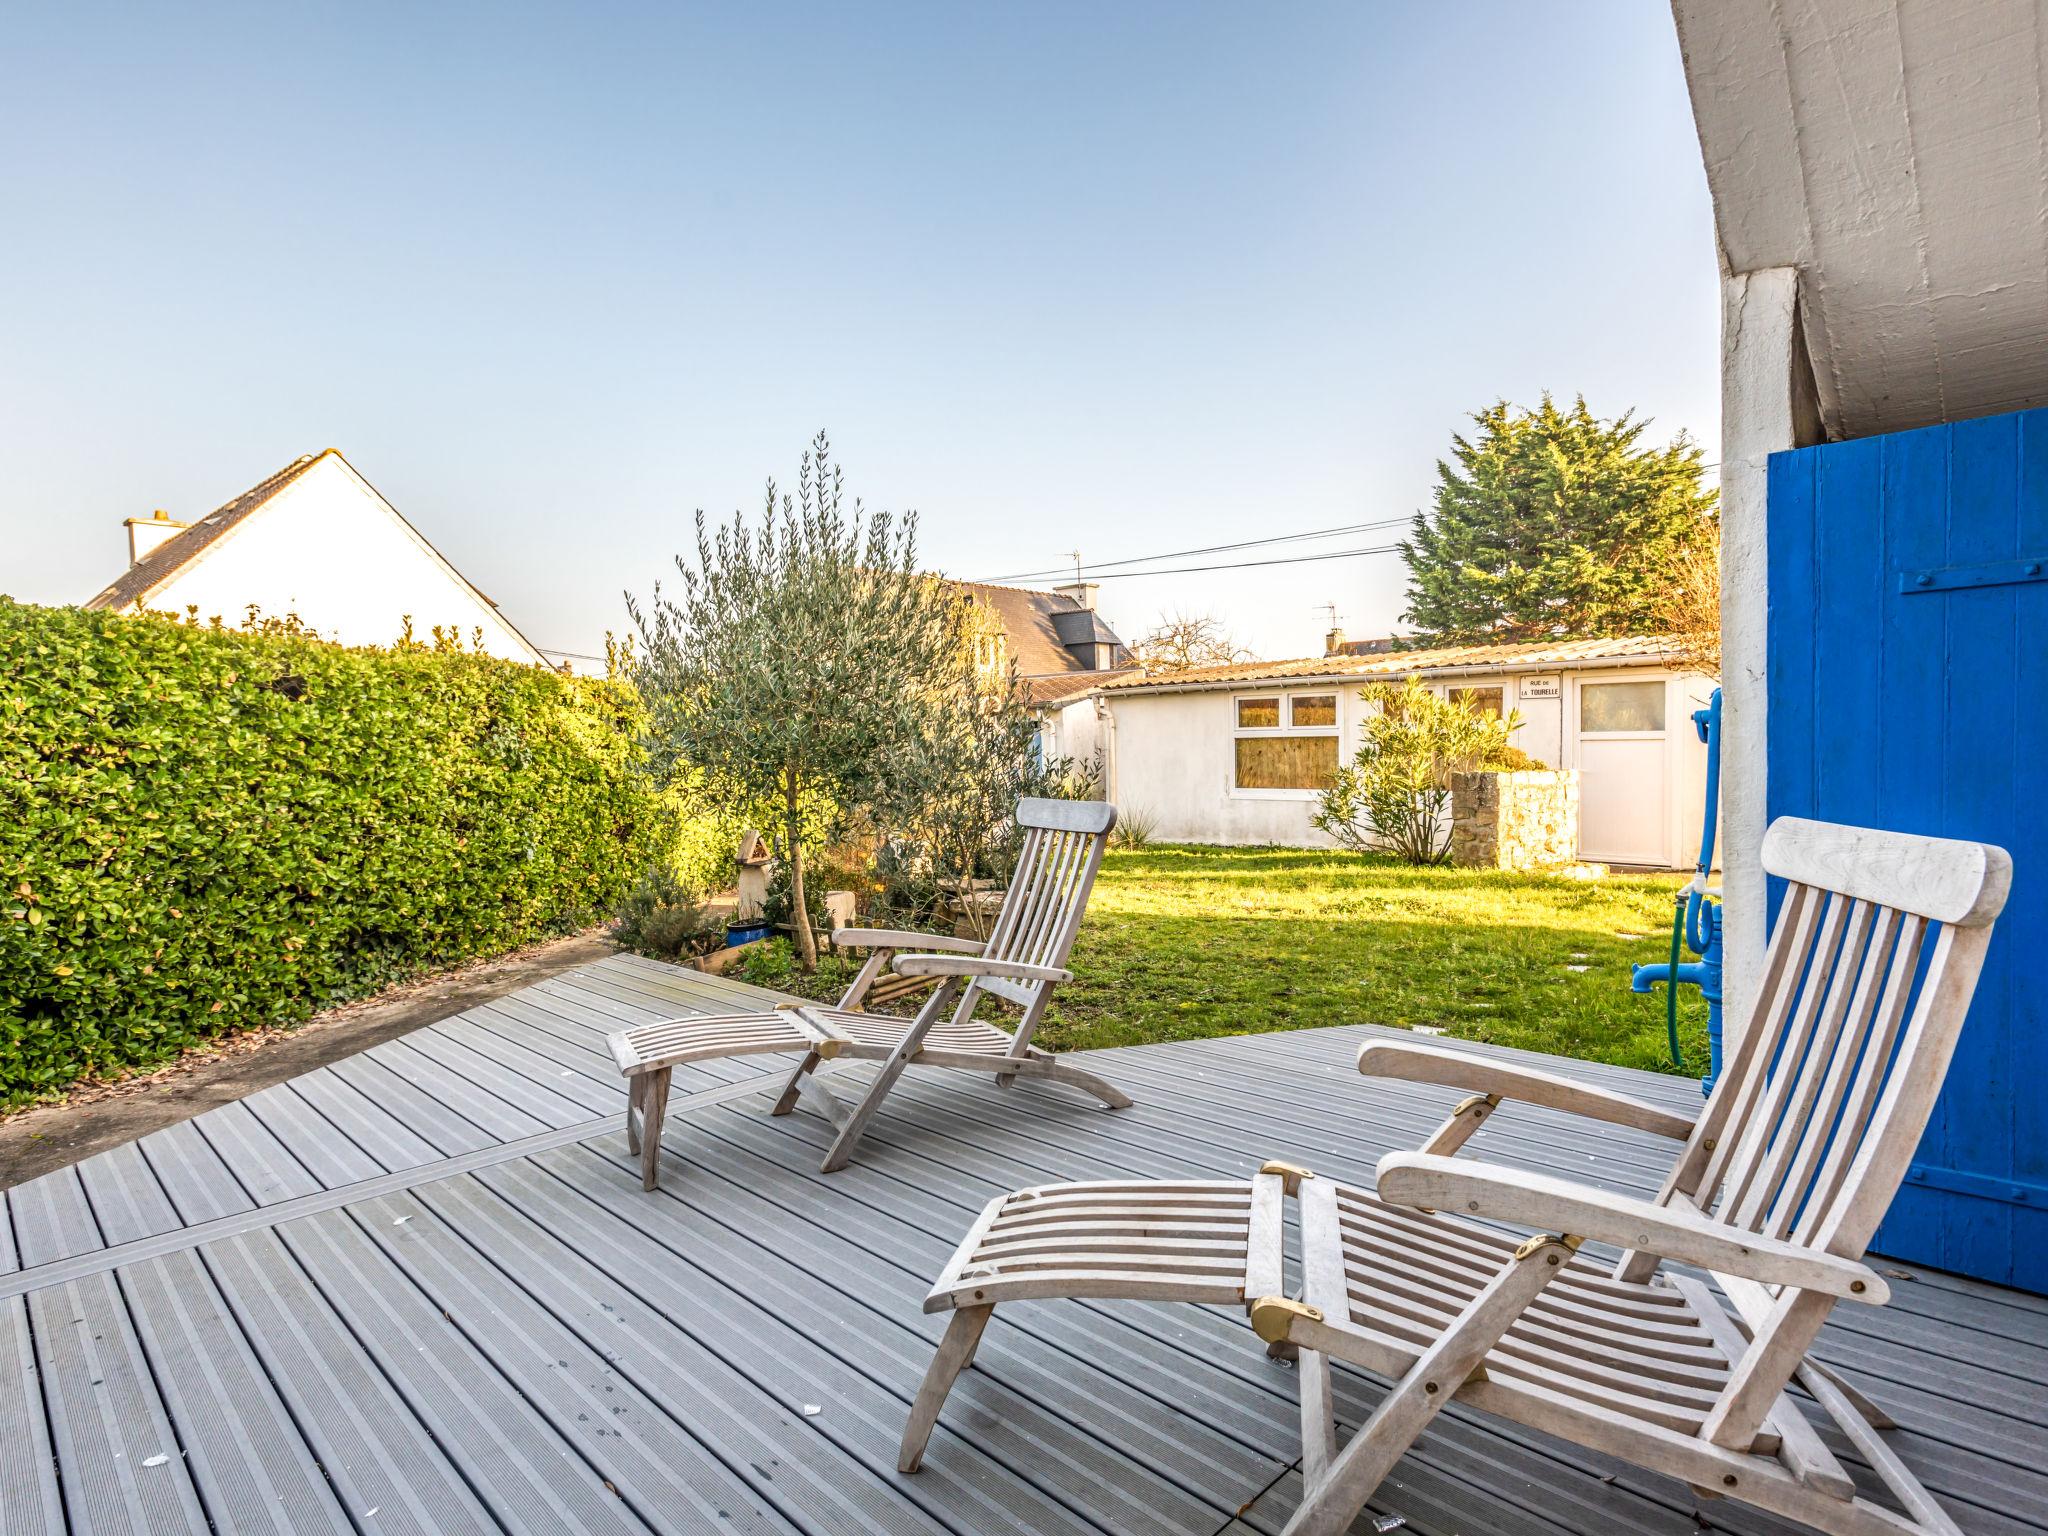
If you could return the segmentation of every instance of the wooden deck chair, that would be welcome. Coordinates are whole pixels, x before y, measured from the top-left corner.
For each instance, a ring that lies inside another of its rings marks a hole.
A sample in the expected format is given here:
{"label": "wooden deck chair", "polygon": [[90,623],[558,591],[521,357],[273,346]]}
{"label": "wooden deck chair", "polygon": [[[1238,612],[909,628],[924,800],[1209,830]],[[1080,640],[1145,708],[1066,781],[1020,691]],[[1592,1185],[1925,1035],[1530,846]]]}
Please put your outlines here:
{"label": "wooden deck chair", "polygon": [[[1862,1255],[1903,1178],[1940,1089],[2011,874],[2008,855],[1994,847],[1785,819],[1769,828],[1762,863],[1787,883],[1757,999],[1721,1082],[1696,1120],[1598,1087],[1502,1061],[1407,1043],[1370,1043],[1359,1053],[1361,1071],[1469,1092],[1420,1151],[1383,1157],[1373,1193],[1274,1162],[1249,1182],[1048,1186],[993,1201],[934,1287],[925,1307],[954,1314],[905,1429],[901,1466],[915,1471],[948,1389],[970,1360],[995,1304],[1016,1298],[1066,1296],[1243,1301],[1260,1338],[1299,1361],[1305,1493],[1288,1533],[1341,1533],[1437,1412],[1452,1399],[1840,1536],[1957,1533],[1958,1528],[1880,1436],[1892,1421],[1808,1350],[1836,1303],[1883,1304],[1888,1286]],[[1683,1145],[1652,1200],[1452,1156],[1508,1097],[1670,1137]],[[1340,1450],[1331,1401],[1330,1361],[1347,1361],[1394,1383]],[[1858,1486],[1788,1391],[1795,1385],[1832,1421],[1890,1498]],[[1292,1298],[1281,1287],[1280,1206],[1284,1195],[1300,1205],[1303,1284]],[[1600,1264],[1579,1249],[1588,1238],[1623,1250],[1618,1263]],[[1665,1259],[1711,1273],[1732,1311],[1694,1273],[1663,1268]],[[1480,1221],[1536,1229],[1526,1241]]]}
{"label": "wooden deck chair", "polygon": [[[834,944],[869,950],[864,965],[837,1005],[675,1019],[637,1026],[609,1036],[610,1051],[629,1082],[628,1145],[641,1157],[644,1188],[657,1188],[660,1138],[671,1072],[678,1065],[723,1056],[782,1053],[801,1057],[771,1113],[785,1115],[803,1098],[839,1128],[821,1168],[828,1173],[844,1166],[885,1096],[909,1066],[930,1066],[993,1072],[1005,1087],[1017,1079],[1070,1085],[1116,1109],[1133,1102],[1113,1085],[1034,1046],[1031,1040],[1056,983],[1072,979],[1064,964],[1074,942],[1116,813],[1107,803],[1027,798],[1018,803],[1015,821],[1026,830],[1015,874],[987,943],[923,933],[865,929],[836,930]],[[863,1003],[886,966],[899,976],[937,978],[936,988],[913,1019],[864,1012]],[[813,1075],[820,1062],[836,1057],[884,1063],[857,1104],[847,1106]],[[973,1017],[985,995],[1007,1000],[1024,1010],[1013,1033]]]}

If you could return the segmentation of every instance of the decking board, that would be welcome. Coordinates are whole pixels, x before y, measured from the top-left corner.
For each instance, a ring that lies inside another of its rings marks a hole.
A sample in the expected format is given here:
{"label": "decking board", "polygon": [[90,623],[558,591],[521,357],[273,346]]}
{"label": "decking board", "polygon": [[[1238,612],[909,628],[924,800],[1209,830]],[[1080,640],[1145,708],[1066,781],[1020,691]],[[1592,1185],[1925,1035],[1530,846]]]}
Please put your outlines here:
{"label": "decking board", "polygon": [[183,1253],[126,1268],[118,1278],[167,1418],[178,1427],[185,1464],[208,1511],[221,1529],[242,1533],[352,1532],[355,1528],[305,1446],[289,1414],[195,1254]]}
{"label": "decking board", "polygon": [[[1099,1061],[1139,1102],[1117,1114],[1054,1088],[1001,1089],[964,1073],[912,1072],[885,1106],[853,1166],[827,1178],[815,1171],[831,1132],[813,1116],[762,1113],[787,1063],[728,1060],[676,1078],[660,1192],[644,1194],[617,1127],[624,1094],[601,1041],[618,1024],[775,1000],[743,985],[622,955],[598,962],[11,1192],[0,1232],[0,1292],[21,1370],[0,1386],[0,1526],[13,1530],[231,1529],[1056,1533],[1277,1533],[1298,1494],[1292,1371],[1267,1359],[1236,1309],[1060,1302],[1005,1309],[949,1404],[918,1478],[893,1472],[895,1439],[941,1323],[917,1307],[931,1276],[989,1196],[1028,1182],[1135,1175],[1240,1176],[1275,1155],[1363,1184],[1378,1156],[1432,1130],[1456,1094],[1358,1078],[1351,1063],[1367,1027],[1127,1048]],[[2048,1308],[2041,1299],[1917,1270],[1886,1309],[1841,1309],[1818,1347],[1901,1418],[1897,1447],[1972,1533],[2048,1533]],[[1700,1506],[1689,1490],[1453,1405],[1401,1463],[1372,1504],[1425,1533],[1692,1536]],[[1468,1150],[1638,1193],[1654,1188],[1668,1143],[1507,1105]],[[1574,1063],[1545,1063],[1680,1109],[1698,1103],[1691,1083]],[[1785,1524],[1717,1500],[1710,1521],[1740,1536],[1785,1536]],[[1340,1370],[1339,1413],[1356,1423],[1380,1387]]]}

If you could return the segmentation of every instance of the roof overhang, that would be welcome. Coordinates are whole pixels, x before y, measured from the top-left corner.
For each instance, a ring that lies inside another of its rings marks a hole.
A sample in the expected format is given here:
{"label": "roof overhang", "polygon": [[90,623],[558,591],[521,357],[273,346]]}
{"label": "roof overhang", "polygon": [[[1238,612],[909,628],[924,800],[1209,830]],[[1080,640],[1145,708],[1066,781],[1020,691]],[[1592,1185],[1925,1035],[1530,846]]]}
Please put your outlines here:
{"label": "roof overhang", "polygon": [[1197,692],[1250,692],[1310,687],[1335,688],[1399,682],[1412,675],[1436,681],[1447,678],[1547,674],[1607,669],[1685,671],[1668,658],[1638,655],[1429,666],[1368,671],[1277,674],[1264,676],[1176,681],[1170,678],[1100,687],[1092,691],[1112,700],[1126,696]]}
{"label": "roof overhang", "polygon": [[1879,0],[1674,0],[1673,6],[1727,273],[1791,266],[1800,272],[1800,314],[1823,424],[1831,439],[1864,436],[2048,404],[2048,136],[2043,127],[2042,82],[2048,59],[2048,21],[2038,0],[1956,0],[1936,4]]}

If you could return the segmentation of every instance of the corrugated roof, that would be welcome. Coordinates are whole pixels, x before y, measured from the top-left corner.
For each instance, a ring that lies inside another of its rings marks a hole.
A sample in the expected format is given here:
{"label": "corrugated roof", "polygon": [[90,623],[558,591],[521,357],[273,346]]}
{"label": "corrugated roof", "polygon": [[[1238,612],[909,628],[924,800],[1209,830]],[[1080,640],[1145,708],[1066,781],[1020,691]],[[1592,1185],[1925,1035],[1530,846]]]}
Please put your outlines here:
{"label": "corrugated roof", "polygon": [[1051,707],[1085,696],[1112,679],[1134,675],[1131,669],[1091,671],[1024,679],[1025,694],[1032,704],[1041,707]]}
{"label": "corrugated roof", "polygon": [[1637,636],[1594,639],[1545,641],[1500,645],[1466,645],[1365,655],[1343,655],[1214,666],[1167,674],[1121,673],[1097,685],[1106,690],[1158,690],[1304,677],[1382,677],[1451,671],[1526,670],[1533,667],[1640,662],[1657,663],[1673,659],[1674,643],[1663,637]]}
{"label": "corrugated roof", "polygon": [[330,448],[317,455],[304,455],[162,543],[83,605],[89,609],[120,609],[143,604],[148,596],[211,545],[319,462],[337,451]]}

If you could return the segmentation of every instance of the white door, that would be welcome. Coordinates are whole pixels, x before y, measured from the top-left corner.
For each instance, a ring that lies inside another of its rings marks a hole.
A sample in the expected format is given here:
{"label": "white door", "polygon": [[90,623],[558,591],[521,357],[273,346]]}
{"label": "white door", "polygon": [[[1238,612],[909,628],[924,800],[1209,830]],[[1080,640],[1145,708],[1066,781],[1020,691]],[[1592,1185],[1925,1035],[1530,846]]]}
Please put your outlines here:
{"label": "white door", "polygon": [[1664,679],[1581,680],[1576,687],[1577,760],[1580,777],[1580,857],[1589,861],[1662,867],[1669,863],[1669,754],[1666,735],[1667,685]]}

